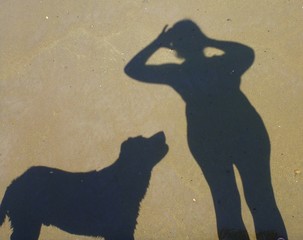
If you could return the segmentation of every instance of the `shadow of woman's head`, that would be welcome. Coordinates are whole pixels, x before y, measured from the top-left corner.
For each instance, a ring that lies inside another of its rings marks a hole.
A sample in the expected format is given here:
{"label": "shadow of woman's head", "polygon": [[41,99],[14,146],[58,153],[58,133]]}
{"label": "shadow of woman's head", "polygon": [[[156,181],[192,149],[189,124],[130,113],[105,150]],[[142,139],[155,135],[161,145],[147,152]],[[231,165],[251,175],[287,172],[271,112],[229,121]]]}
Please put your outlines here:
{"label": "shadow of woman's head", "polygon": [[178,57],[186,59],[189,59],[195,56],[201,56],[203,50],[206,46],[208,38],[204,35],[199,27],[191,20],[185,19],[174,24],[172,28],[170,28],[168,32],[170,40],[170,47],[176,51]]}

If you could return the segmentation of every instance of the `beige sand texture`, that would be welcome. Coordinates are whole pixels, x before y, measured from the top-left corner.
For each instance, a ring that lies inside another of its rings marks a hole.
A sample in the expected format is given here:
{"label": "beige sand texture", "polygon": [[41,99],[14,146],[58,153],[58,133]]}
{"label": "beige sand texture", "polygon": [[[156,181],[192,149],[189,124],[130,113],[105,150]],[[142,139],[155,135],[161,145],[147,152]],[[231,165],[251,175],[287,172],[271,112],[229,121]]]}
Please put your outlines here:
{"label": "beige sand texture", "polygon": [[[74,172],[101,169],[113,163],[119,155],[121,142],[132,136],[142,135],[148,137],[159,131],[164,131],[170,148],[169,153],[153,170],[150,184],[140,209],[134,239],[150,239],[165,240],[172,239],[209,240],[218,239],[214,206],[209,187],[198,165],[190,152],[187,141],[187,124],[184,101],[171,87],[163,85],[153,85],[133,80],[124,73],[124,67],[135,55],[158,36],[166,24],[170,26],[183,19],[192,19],[208,37],[237,42],[251,47],[255,53],[254,64],[242,75],[241,89],[262,118],[270,137],[271,149],[271,176],[276,200],[287,230],[289,240],[303,239],[303,217],[302,213],[303,191],[302,181],[303,161],[303,67],[303,2],[296,0],[254,1],[224,0],[136,0],[112,1],[30,0],[26,1],[2,0],[0,4],[0,111],[0,198],[2,198],[8,185],[31,166],[43,165]],[[69,239],[93,239],[95,238],[70,234],[53,227],[42,226],[40,240]],[[241,197],[242,215],[251,239],[256,239],[252,217],[245,200],[240,176],[235,168],[237,182]],[[156,64],[171,62],[179,63],[180,59],[176,58],[173,51],[162,49],[149,60]],[[10,230],[8,218],[0,229],[0,239],[9,239]]]}

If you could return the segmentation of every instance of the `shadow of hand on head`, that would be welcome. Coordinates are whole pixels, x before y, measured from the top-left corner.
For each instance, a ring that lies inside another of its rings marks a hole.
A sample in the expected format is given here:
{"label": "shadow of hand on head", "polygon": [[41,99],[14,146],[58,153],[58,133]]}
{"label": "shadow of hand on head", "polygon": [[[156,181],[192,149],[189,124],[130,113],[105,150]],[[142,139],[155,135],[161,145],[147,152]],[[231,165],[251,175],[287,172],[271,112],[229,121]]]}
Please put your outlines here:
{"label": "shadow of hand on head", "polygon": [[72,173],[46,167],[32,167],[17,179],[7,188],[0,210],[0,226],[3,222],[6,214],[9,217],[13,231],[11,239],[16,240],[24,239],[29,240],[37,240],[39,236],[41,225],[52,225],[73,234],[98,237],[103,237],[107,240],[133,240],[140,203],[146,194],[153,167],[168,153],[168,147],[165,142],[165,136],[162,131],[149,138],[139,137],[129,139],[122,144],[120,156],[116,162],[103,170],[84,173]]}
{"label": "shadow of hand on head", "polygon": [[[234,240],[239,234],[239,239],[249,239],[241,215],[241,207],[239,194],[235,179],[234,166],[238,169],[242,180],[246,201],[252,214],[258,239],[273,239],[269,236],[276,235],[287,237],[283,221],[276,204],[271,183],[269,159],[270,161],[270,141],[265,127],[261,118],[240,89],[241,77],[254,61],[254,51],[249,47],[239,43],[211,39],[204,35],[197,25],[189,20],[184,20],[177,23],[170,29],[164,28],[161,34],[152,42],[137,54],[125,67],[125,73],[134,79],[148,83],[161,84],[166,84],[172,87],[182,98],[186,104],[187,132],[188,144],[192,154],[199,165],[209,185],[212,195],[216,213],[218,233],[220,240],[229,235]],[[183,64],[167,64],[155,65],[147,64],[148,59],[161,47],[168,48],[175,51],[178,57],[184,59]],[[203,51],[208,47],[217,49],[225,53],[220,56],[206,57]]]}

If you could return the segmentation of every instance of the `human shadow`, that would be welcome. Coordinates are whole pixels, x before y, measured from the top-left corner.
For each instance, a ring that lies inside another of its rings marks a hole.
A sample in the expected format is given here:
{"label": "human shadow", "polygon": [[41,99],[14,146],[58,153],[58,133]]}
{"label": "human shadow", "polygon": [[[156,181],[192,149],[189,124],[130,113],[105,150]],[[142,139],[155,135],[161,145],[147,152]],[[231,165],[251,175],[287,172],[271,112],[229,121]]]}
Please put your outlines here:
{"label": "human shadow", "polygon": [[[234,170],[233,166],[236,167],[241,177],[246,201],[253,217],[256,232],[258,240],[269,239],[275,239],[279,236],[287,237],[286,230],[275,200],[271,181],[270,168],[270,140],[262,119],[240,89],[241,76],[254,63],[254,51],[249,47],[239,43],[212,39],[203,34],[197,25],[190,20],[182,20],[169,29],[165,27],[161,34],[152,42],[137,54],[125,67],[125,73],[133,79],[148,83],[166,84],[172,87],[182,98],[186,104],[187,131],[188,145],[193,156],[199,165],[205,177],[210,188],[215,209],[218,233],[219,239],[249,239],[248,235],[242,219],[239,193],[236,183]],[[148,59],[162,47],[176,51],[177,57],[185,60],[180,64],[165,64],[157,65],[147,64]],[[224,54],[220,56],[206,57],[203,51],[208,47],[214,48],[223,51]]]}
{"label": "human shadow", "polygon": [[0,224],[4,223],[5,215],[9,217],[13,231],[11,240],[37,240],[39,236],[41,225],[52,225],[70,233],[88,236],[103,237],[107,240],[133,240],[140,202],[144,197],[148,187],[152,169],[168,152],[168,147],[165,142],[165,136],[162,131],[149,138],[140,137],[130,138],[121,145],[121,151],[118,160],[110,166],[99,171],[94,171],[86,173],[73,173],[46,167],[32,167],[17,179],[7,188],[0,210]]}

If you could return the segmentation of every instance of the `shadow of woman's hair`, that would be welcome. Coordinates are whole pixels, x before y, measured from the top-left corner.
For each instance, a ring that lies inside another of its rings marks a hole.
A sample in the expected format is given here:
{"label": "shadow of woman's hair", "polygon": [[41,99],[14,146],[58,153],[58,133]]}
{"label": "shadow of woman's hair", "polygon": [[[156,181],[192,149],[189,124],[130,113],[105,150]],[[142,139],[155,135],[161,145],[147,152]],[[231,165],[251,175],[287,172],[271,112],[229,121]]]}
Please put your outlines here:
{"label": "shadow of woman's hair", "polygon": [[177,52],[180,57],[182,57],[186,58],[186,57],[195,53],[200,53],[201,55],[201,51],[207,46],[208,39],[207,36],[203,34],[201,30],[196,23],[188,19],[187,19],[179,21],[175,24],[169,29],[167,33],[169,37],[167,38],[171,39],[171,45],[170,43],[171,48]]}

